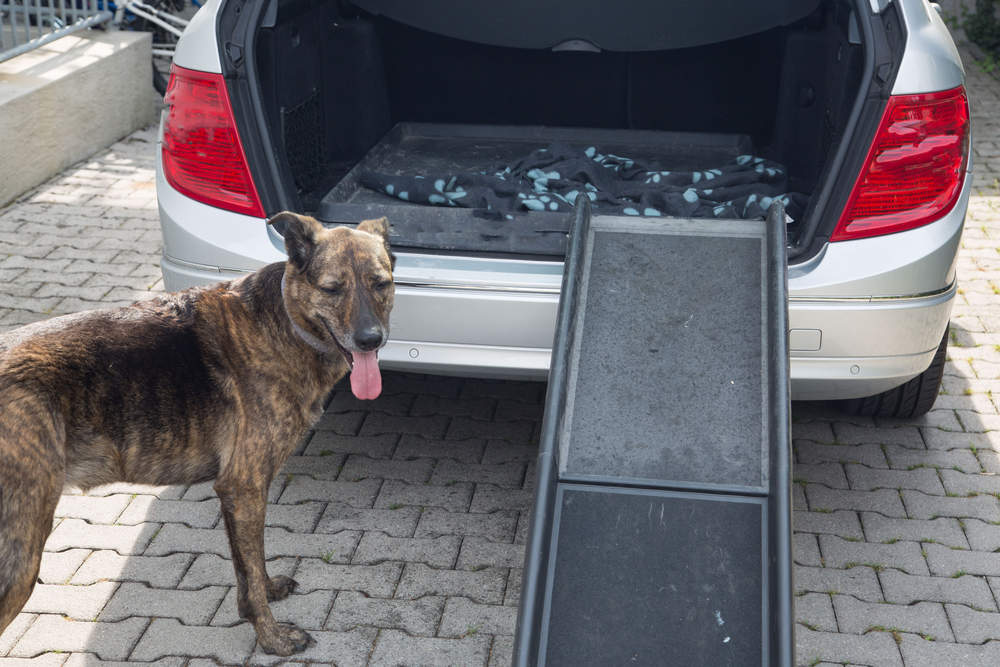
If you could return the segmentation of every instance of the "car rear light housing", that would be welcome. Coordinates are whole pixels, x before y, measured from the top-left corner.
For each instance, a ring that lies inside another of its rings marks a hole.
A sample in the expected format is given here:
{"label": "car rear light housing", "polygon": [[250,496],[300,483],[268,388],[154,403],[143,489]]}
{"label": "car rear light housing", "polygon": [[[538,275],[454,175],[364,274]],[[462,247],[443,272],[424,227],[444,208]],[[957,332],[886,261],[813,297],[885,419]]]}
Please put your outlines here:
{"label": "car rear light housing", "polygon": [[969,109],[965,88],[960,86],[946,91],[890,97],[874,140],[831,240],[840,241],[888,234],[918,227],[940,218],[953,208],[959,197],[967,168],[969,147]]}
{"label": "car rear light housing", "polygon": [[164,175],[168,183],[179,192],[202,203],[254,217],[265,217],[256,188],[251,177],[242,145],[235,124],[223,75],[190,70],[173,64],[164,100],[167,110],[163,133],[162,158]]}

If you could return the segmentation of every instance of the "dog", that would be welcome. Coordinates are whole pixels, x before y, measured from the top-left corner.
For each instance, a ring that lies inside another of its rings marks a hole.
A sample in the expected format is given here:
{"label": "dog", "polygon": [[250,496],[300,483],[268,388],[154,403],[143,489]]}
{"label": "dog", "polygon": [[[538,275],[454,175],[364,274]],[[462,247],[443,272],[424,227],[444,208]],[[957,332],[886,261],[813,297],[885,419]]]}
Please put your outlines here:
{"label": "dog", "polygon": [[267,603],[285,598],[298,585],[291,577],[266,575],[263,538],[267,491],[271,481],[297,443],[321,415],[325,399],[337,381],[350,371],[352,392],[360,399],[375,399],[382,390],[376,352],[386,342],[394,296],[393,270],[396,262],[389,246],[389,226],[385,218],[363,221],[355,228],[325,228],[313,218],[283,211],[269,222],[284,223],[287,261],[272,264],[246,276],[208,288],[195,288],[117,309],[76,314],[17,329],[0,338],[0,633],[26,603],[37,579],[43,546],[52,528],[54,510],[64,486],[84,489],[116,481],[159,485],[195,483],[215,479],[236,576],[239,614],[253,624],[262,650],[284,656],[306,649],[314,640],[298,626],[277,623]]}

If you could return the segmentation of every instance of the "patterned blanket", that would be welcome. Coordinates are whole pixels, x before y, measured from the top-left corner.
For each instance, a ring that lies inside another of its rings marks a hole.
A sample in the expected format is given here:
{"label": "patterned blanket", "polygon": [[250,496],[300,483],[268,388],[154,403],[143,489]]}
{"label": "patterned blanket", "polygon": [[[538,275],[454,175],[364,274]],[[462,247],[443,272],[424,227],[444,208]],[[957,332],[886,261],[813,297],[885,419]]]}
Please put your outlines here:
{"label": "patterned blanket", "polygon": [[367,170],[360,173],[360,181],[366,187],[409,202],[433,205],[472,208],[502,213],[522,210],[539,211],[569,211],[579,196],[587,196],[598,213],[623,215],[750,219],[763,217],[772,201],[779,200],[784,204],[790,221],[798,218],[803,212],[807,198],[804,194],[787,192],[787,173],[782,165],[759,157],[742,155],[718,167],[695,171],[665,170],[654,164],[644,164],[630,158],[603,152],[592,146],[585,149],[554,144],[537,150],[513,164],[468,173],[403,176]]}

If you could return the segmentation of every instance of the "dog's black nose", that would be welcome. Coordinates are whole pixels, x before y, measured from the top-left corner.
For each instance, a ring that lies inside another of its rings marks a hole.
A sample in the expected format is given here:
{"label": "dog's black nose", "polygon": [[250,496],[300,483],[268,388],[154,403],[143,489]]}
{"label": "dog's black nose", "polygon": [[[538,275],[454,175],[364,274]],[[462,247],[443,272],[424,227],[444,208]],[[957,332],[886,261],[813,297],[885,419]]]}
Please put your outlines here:
{"label": "dog's black nose", "polygon": [[354,341],[360,350],[366,351],[370,351],[378,348],[382,341],[383,334],[381,328],[377,326],[370,326],[357,331],[354,336]]}

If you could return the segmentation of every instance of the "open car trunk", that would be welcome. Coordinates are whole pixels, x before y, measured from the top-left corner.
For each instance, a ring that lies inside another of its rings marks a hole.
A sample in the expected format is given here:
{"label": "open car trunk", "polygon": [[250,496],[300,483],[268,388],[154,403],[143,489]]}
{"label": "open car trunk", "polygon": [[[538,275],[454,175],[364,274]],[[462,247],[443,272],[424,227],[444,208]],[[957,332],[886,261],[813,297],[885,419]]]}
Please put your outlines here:
{"label": "open car trunk", "polygon": [[[253,53],[260,98],[286,201],[328,223],[349,223],[386,214],[393,224],[395,248],[562,257],[572,198],[595,190],[584,183],[594,164],[549,179],[533,177],[502,197],[463,197],[461,185],[486,176],[488,193],[515,170],[528,171],[539,150],[564,151],[573,166],[591,160],[649,188],[656,173],[694,181],[649,199],[589,194],[598,213],[690,217],[755,217],[759,212],[750,203],[785,195],[790,245],[804,246],[824,228],[809,223],[838,146],[866,78],[863,34],[851,0],[805,0],[750,3],[633,3],[626,9],[602,9],[598,0],[574,4],[572,11],[550,12],[529,3],[438,2],[435,6],[386,0],[280,0],[261,16]],[[760,190],[714,193],[705,181],[748,162],[778,171]],[[437,186],[438,196],[410,196],[417,177]],[[546,183],[577,179],[560,191]]]}

